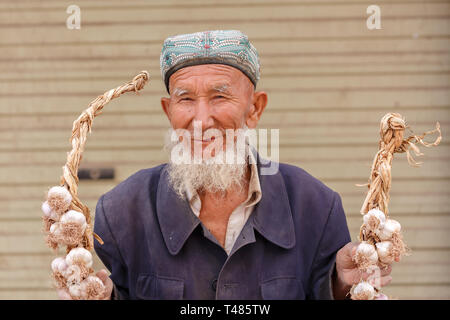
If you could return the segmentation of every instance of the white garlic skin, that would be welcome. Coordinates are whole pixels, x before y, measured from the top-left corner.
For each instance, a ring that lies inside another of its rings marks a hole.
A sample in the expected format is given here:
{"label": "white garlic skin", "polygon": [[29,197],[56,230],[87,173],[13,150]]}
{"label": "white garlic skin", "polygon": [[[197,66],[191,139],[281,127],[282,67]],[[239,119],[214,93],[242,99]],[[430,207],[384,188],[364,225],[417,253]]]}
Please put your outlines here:
{"label": "white garlic skin", "polygon": [[64,258],[60,257],[57,257],[52,261],[51,266],[53,272],[58,272],[62,274],[64,274],[68,267],[68,266]]}
{"label": "white garlic skin", "polygon": [[394,262],[394,257],[390,254],[393,246],[391,242],[389,241],[383,241],[376,243],[376,244],[378,256],[380,261],[387,264],[392,264],[390,263]]}
{"label": "white garlic skin", "polygon": [[69,286],[69,292],[72,297],[75,298],[79,299],[82,298],[83,294],[82,286],[80,284],[76,283]]}
{"label": "white garlic skin", "polygon": [[77,224],[81,226],[83,231],[83,233],[87,226],[86,219],[83,213],[74,210],[70,210],[61,216],[60,222],[63,223],[72,222]]}
{"label": "white garlic skin", "polygon": [[82,281],[81,274],[81,270],[79,266],[77,265],[69,265],[65,272],[65,278],[66,276],[68,286],[78,283],[78,284]]}
{"label": "white garlic skin", "polygon": [[354,296],[358,296],[362,295],[367,297],[368,299],[366,300],[373,300],[375,296],[375,290],[373,286],[369,283],[365,281],[363,281],[359,283],[353,288],[352,295]]}
{"label": "white garlic skin", "polygon": [[91,276],[93,275],[89,276],[84,280],[83,280],[81,284],[82,286],[83,291],[86,291],[86,287],[88,286],[90,282],[93,282],[97,284],[101,287],[104,288],[104,285],[102,281],[96,276]]}
{"label": "white garlic skin", "polygon": [[48,191],[47,198],[55,198],[60,200],[63,205],[62,207],[52,207],[51,203],[52,202],[48,203],[52,210],[59,212],[64,212],[70,205],[72,200],[72,196],[68,190],[64,187],[58,186],[54,186]]}
{"label": "white garlic skin", "polygon": [[[369,222],[370,218],[373,218],[379,221],[379,225],[377,229],[377,230],[380,229],[382,228],[386,220],[386,216],[385,215],[381,210],[377,209],[370,209],[363,217],[363,221],[365,225],[369,226]],[[377,231],[376,230],[372,230],[375,231]]]}
{"label": "white garlic skin", "polygon": [[378,261],[378,256],[376,248],[373,245],[363,241],[358,246],[356,252],[357,255],[361,255],[366,257],[369,261],[372,264],[376,264]]}
{"label": "white garlic skin", "polygon": [[376,232],[377,236],[383,241],[391,239],[393,234],[395,233],[399,233],[401,230],[401,226],[399,222],[395,220],[391,219],[387,219],[382,228]]}
{"label": "white garlic skin", "polygon": [[59,220],[59,218],[58,214],[54,211],[52,210],[47,201],[46,201],[42,204],[41,208],[45,216],[52,220],[57,221]]}
{"label": "white garlic skin", "polygon": [[53,223],[50,227],[50,231],[49,229],[50,234],[54,235],[55,236],[59,235],[60,231],[60,226],[58,222],[55,223]]}
{"label": "white garlic skin", "polygon": [[91,267],[93,263],[92,258],[92,254],[87,250],[83,248],[79,247],[80,248],[75,248],[70,251],[66,257],[66,262],[69,266],[75,264],[79,262],[83,263],[86,267],[90,268]]}

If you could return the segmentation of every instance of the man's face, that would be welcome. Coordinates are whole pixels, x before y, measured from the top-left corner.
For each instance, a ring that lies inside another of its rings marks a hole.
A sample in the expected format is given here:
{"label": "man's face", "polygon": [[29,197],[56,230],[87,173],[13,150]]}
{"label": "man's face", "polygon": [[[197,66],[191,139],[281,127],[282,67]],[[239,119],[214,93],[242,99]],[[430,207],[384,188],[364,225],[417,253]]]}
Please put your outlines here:
{"label": "man's face", "polygon": [[[255,128],[262,112],[267,102],[267,95],[263,92],[254,92],[254,86],[248,77],[236,68],[230,66],[217,64],[208,64],[182,68],[173,74],[169,80],[170,98],[162,98],[161,103],[173,129],[184,129],[193,133],[194,127],[194,121],[201,121],[202,132],[212,128],[217,129],[223,133],[223,142],[226,143],[225,130],[243,128],[245,124],[250,128]],[[211,142],[202,140],[203,149]]]}

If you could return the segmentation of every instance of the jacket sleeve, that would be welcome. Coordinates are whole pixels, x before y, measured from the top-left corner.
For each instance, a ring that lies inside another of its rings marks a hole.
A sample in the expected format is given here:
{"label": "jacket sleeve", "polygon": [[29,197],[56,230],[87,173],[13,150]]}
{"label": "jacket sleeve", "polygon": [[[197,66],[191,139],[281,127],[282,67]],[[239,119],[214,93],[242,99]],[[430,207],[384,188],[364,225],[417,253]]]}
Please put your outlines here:
{"label": "jacket sleeve", "polygon": [[324,227],[312,266],[307,298],[311,299],[328,300],[333,299],[332,284],[332,276],[335,269],[335,261],[337,251],[351,241],[351,239],[347,224],[345,215],[340,196],[334,191],[333,204]]}
{"label": "jacket sleeve", "polygon": [[96,207],[94,227],[94,232],[103,240],[104,244],[102,245],[96,241],[94,241],[94,248],[98,256],[106,267],[111,273],[110,277],[114,284],[114,288],[112,294],[112,299],[128,299],[129,295],[128,274],[126,265],[124,262],[115,238],[114,233],[109,224],[104,211],[103,202],[104,195],[99,200]]}

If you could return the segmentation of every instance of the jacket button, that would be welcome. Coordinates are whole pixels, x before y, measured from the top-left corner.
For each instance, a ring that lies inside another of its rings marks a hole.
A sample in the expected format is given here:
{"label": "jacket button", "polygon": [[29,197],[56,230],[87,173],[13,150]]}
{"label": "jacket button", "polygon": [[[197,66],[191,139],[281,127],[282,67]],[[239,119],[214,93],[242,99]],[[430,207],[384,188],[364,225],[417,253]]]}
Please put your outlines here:
{"label": "jacket button", "polygon": [[217,279],[215,279],[211,282],[211,286],[214,292],[215,290],[216,292],[217,286]]}

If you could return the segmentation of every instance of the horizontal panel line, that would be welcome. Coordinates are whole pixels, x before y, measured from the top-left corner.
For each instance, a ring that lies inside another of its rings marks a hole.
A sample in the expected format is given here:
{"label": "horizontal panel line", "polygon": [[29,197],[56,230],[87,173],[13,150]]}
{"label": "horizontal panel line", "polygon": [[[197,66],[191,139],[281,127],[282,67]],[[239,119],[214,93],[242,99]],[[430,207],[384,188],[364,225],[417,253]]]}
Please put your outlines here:
{"label": "horizontal panel line", "polygon": [[[292,88],[259,88],[259,90],[264,90],[268,92],[303,92],[301,93],[310,92],[343,92],[350,91],[354,92],[361,91],[359,92],[370,91],[445,91],[450,90],[450,86],[431,86],[427,87],[423,86],[399,87],[381,87],[375,86],[373,87],[348,87],[326,88],[306,88],[302,87]],[[0,94],[0,98],[27,97],[93,97],[98,96],[99,92],[84,92],[80,91],[76,92],[44,92],[39,92],[6,93]],[[140,92],[140,95],[148,94],[153,95],[167,95],[166,91],[146,90],[148,91]]]}
{"label": "horizontal panel line", "polygon": [[[390,283],[388,287],[414,287],[418,286],[433,287],[445,287],[450,286],[450,282],[435,282],[431,283],[427,282],[402,282],[393,280],[395,281],[391,283]],[[404,295],[406,293],[405,291]]]}
{"label": "horizontal panel line", "polygon": [[[276,109],[267,108],[263,115],[281,114],[284,113],[317,113],[331,111],[333,111],[373,112],[374,110],[378,111],[383,110],[392,110],[393,108],[396,110],[424,110],[428,111],[439,110],[445,110],[450,109],[450,105],[440,105],[408,106],[361,106],[345,107],[346,106],[309,107],[276,108]],[[29,112],[5,112],[0,110],[0,117],[28,117],[30,118],[42,116],[59,116],[63,117],[72,116],[79,110],[67,111],[55,111]],[[144,110],[117,111],[115,110],[107,111],[107,116],[152,115],[163,115],[163,111],[159,109],[142,109]],[[129,129],[129,131],[137,131],[142,130],[138,128],[137,130],[134,127]],[[116,130],[112,128],[105,128],[102,130]],[[327,126],[322,124],[317,126]],[[3,139],[0,136],[0,141]]]}
{"label": "horizontal panel line", "polygon": [[[380,65],[384,66],[389,65],[395,66],[402,65],[433,65],[445,67],[449,66],[450,62],[440,61],[416,60],[409,60],[403,59],[400,61],[391,62],[387,61],[379,62],[381,61],[355,62],[316,63],[299,63],[295,62],[291,63],[263,63],[263,67],[275,67],[279,68],[286,67],[286,68],[307,66],[308,67],[322,67],[363,66],[375,66]],[[47,72],[49,68],[32,68],[20,69],[20,65],[18,65],[10,69],[0,68],[0,71],[5,72],[15,72],[13,73],[22,72],[28,73],[35,72]],[[51,67],[53,71],[59,71],[63,72],[74,71],[92,71],[92,68],[83,68],[83,64],[75,68],[66,67],[62,68]],[[126,71],[127,76],[131,68],[130,66],[124,67],[119,67],[115,66],[113,71]],[[104,67],[96,66],[97,71],[111,70],[111,67]],[[153,69],[159,73],[159,66],[154,68],[147,68],[147,70]],[[8,64],[8,68],[12,66]]]}
{"label": "horizontal panel line", "polygon": [[[348,40],[353,41],[369,40],[373,41],[386,40],[416,40],[424,39],[428,40],[433,39],[449,39],[450,35],[430,34],[420,34],[418,38],[414,38],[410,35],[404,35],[362,36],[338,36],[334,37],[324,36],[316,36],[312,37],[302,36],[284,37],[281,34],[278,38],[255,35],[251,39],[254,44],[260,42],[283,42],[287,41],[292,42],[319,42],[324,41],[328,42],[333,41],[339,41],[339,42]],[[154,44],[161,45],[165,38],[161,38],[156,40],[130,40],[126,39],[114,41],[91,41],[81,40],[76,42],[72,41],[64,41],[64,38],[59,41],[27,42],[18,42],[0,43],[0,47],[10,47],[33,46],[43,47],[50,46],[77,46],[94,45],[97,47],[101,45],[156,45]]]}
{"label": "horizontal panel line", "polygon": [[[394,214],[390,213],[390,217],[392,218],[399,217],[398,221],[405,217],[433,218],[436,217],[450,217],[450,212],[421,212],[417,213],[403,212],[395,212]],[[354,218],[359,217],[362,219],[362,215],[358,212],[359,213],[346,213],[346,217]],[[14,218],[10,218],[10,220],[14,220]],[[344,200],[345,203],[345,196],[343,196]],[[339,194],[342,195],[341,191]],[[40,219],[35,219],[38,220]]]}
{"label": "horizontal panel line", "polygon": [[[197,19],[183,20],[179,19],[167,20],[141,20],[119,21],[89,21],[83,20],[82,27],[100,27],[123,26],[137,26],[160,25],[168,25],[166,24],[176,25],[214,24],[214,25],[246,23],[247,24],[255,24],[259,23],[272,24],[303,22],[316,23],[351,21],[357,21],[364,22],[367,18],[362,13],[361,16],[335,17],[331,16],[327,17],[299,17],[291,18],[287,17],[283,18],[248,18],[250,17],[235,19],[236,18],[226,19]],[[12,28],[16,29],[19,28],[37,28],[40,30],[47,28],[66,26],[66,21],[62,20],[58,22],[21,23],[0,23],[0,27],[5,29]],[[448,20],[450,17],[449,15],[441,15],[414,15],[406,16],[400,15],[396,16],[392,15],[383,15],[383,21],[416,20]]]}
{"label": "horizontal panel line", "polygon": [[[437,181],[448,181],[450,178],[450,176],[441,175],[443,176],[435,177],[393,177],[392,180],[394,185],[396,181],[407,182],[419,182],[426,181],[430,182]],[[355,183],[355,178],[341,177],[337,177],[335,178],[324,178],[320,179],[323,183],[327,184],[328,183],[339,183],[346,182]]]}
{"label": "horizontal panel line", "polygon": [[[3,291],[10,292],[8,291],[14,292],[23,291],[28,292],[33,291],[31,292],[42,291],[54,291],[56,296],[56,289],[51,287],[52,286],[47,287],[43,287],[39,286],[40,287],[0,287],[0,292]],[[50,270],[49,272],[49,280],[50,278]],[[10,297],[13,299],[14,301],[14,297]]]}
{"label": "horizontal panel line", "polygon": [[[376,71],[354,72],[314,73],[291,72],[279,73],[264,73],[264,78],[281,77],[279,78],[294,77],[360,77],[387,76],[392,75],[396,76],[413,75],[450,75],[450,70],[442,70],[440,71],[404,71],[392,72]],[[119,76],[93,76],[77,77],[71,76],[69,77],[64,77],[20,78],[0,78],[0,83],[15,82],[25,83],[30,82],[58,82],[81,81],[123,81],[124,78]]]}
{"label": "horizontal panel line", "polygon": [[[419,51],[363,51],[357,52],[353,51],[341,52],[293,52],[285,53],[281,52],[273,53],[261,53],[259,58],[263,60],[266,58],[277,58],[302,57],[333,56],[343,56],[347,57],[354,56],[362,56],[366,57],[369,56],[392,55],[396,56],[403,55],[446,55],[450,54],[449,50],[423,50]],[[112,61],[128,59],[137,60],[144,60],[148,62],[150,60],[159,60],[160,55],[151,54],[144,56],[121,55],[116,56],[66,56],[44,57],[35,56],[29,57],[7,57],[9,58],[1,57],[0,62],[14,62],[37,61],[92,61],[97,60],[106,61],[110,60]]]}
{"label": "horizontal panel line", "polygon": [[268,92],[323,92],[328,92],[339,91],[337,92],[346,91],[418,91],[422,91],[449,90],[450,87],[446,86],[433,86],[427,87],[423,86],[407,87],[397,87],[393,86],[389,87],[377,87],[351,87],[329,88],[306,88],[302,87],[292,88],[278,88],[274,89],[268,88],[265,90]]}
{"label": "horizontal panel line", "polygon": [[[121,11],[130,9],[133,10],[140,9],[138,10],[147,9],[178,9],[201,8],[241,7],[254,7],[291,6],[311,7],[318,6],[331,6],[358,5],[358,3],[350,1],[346,1],[334,2],[330,1],[320,2],[313,1],[309,2],[300,2],[300,3],[277,1],[276,3],[270,2],[263,3],[243,2],[212,3],[214,4],[202,3],[184,4],[180,3],[172,4],[163,4],[161,3],[149,5],[129,5],[125,6],[121,5],[112,5],[107,9],[112,10],[119,10]],[[12,8],[10,7],[2,8],[2,10],[7,11],[59,11],[66,8],[64,5],[59,6],[33,7],[35,6],[26,7]],[[423,4],[423,0],[399,1],[392,0],[388,1],[379,0],[376,4],[398,4],[402,5],[415,4]],[[106,7],[95,5],[87,5],[83,3],[83,7],[90,10],[99,10],[104,11]],[[446,3],[448,2],[444,0],[428,0],[427,5]],[[54,0],[55,2],[61,0]]]}

